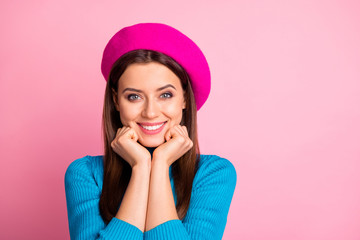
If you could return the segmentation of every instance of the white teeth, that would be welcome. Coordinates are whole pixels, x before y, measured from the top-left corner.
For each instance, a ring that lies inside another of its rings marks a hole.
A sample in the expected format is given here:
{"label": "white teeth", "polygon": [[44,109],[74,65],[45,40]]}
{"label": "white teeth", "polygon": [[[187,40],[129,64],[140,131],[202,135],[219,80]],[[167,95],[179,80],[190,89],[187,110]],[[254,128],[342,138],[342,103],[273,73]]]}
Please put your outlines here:
{"label": "white teeth", "polygon": [[141,125],[141,127],[143,127],[145,129],[150,130],[154,130],[158,129],[165,124],[163,122],[162,124],[153,126],[147,126]]}

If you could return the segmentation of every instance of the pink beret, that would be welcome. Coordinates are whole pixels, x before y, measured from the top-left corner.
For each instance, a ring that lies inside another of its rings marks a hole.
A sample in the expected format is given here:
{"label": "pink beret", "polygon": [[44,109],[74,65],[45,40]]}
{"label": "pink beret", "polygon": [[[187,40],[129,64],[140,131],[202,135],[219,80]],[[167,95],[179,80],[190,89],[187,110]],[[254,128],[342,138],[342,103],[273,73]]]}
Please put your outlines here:
{"label": "pink beret", "polygon": [[113,64],[124,54],[130,51],[140,49],[144,49],[157,51],[167,55],[172,58],[185,69],[189,76],[198,111],[208,98],[210,91],[211,83],[210,70],[206,58],[198,46],[188,37],[176,29],[164,24],[156,23],[141,23],[126,27],[117,32],[109,41],[104,49],[101,67],[102,74],[107,82]]}

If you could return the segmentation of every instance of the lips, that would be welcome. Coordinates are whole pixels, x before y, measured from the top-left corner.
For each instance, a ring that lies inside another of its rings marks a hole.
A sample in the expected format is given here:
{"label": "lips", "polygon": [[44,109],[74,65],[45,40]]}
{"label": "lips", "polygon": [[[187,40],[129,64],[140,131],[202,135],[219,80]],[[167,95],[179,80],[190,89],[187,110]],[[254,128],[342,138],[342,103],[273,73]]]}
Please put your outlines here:
{"label": "lips", "polygon": [[146,134],[155,134],[161,131],[162,130],[164,125],[165,125],[166,121],[164,122],[148,123],[149,122],[138,123],[138,124],[141,128]]}

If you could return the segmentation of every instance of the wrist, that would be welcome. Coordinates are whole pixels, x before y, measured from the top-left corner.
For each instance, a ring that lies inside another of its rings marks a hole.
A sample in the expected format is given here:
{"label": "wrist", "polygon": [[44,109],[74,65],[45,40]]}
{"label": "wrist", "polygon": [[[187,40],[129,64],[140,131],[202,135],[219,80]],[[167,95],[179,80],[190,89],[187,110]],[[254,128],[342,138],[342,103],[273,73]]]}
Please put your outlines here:
{"label": "wrist", "polygon": [[132,168],[132,172],[135,173],[146,174],[150,173],[151,169],[151,162],[149,161],[150,162],[143,163],[139,163],[135,164]]}
{"label": "wrist", "polygon": [[151,171],[153,171],[155,169],[160,171],[164,170],[168,170],[170,166],[166,160],[167,159],[163,159],[157,158],[158,159],[153,159],[151,163]]}

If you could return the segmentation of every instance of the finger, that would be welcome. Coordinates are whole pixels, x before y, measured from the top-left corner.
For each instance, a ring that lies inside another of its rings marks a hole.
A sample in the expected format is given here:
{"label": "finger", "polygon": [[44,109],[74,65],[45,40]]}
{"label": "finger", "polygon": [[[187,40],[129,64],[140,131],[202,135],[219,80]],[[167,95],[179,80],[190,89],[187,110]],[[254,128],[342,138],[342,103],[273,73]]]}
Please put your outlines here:
{"label": "finger", "polygon": [[128,135],[132,140],[137,141],[138,140],[138,136],[135,130],[131,128],[130,128],[127,133]]}
{"label": "finger", "polygon": [[176,132],[176,136],[180,136],[185,137],[182,129],[180,125],[176,125],[174,128],[175,132]]}
{"label": "finger", "polygon": [[181,137],[182,135],[185,139],[187,136],[186,130],[185,132],[184,129],[179,125],[176,126],[176,127],[178,131],[181,135]]}
{"label": "finger", "polygon": [[121,134],[121,132],[122,128],[118,128],[113,139],[113,142],[115,142],[111,144],[115,144],[115,143]]}
{"label": "finger", "polygon": [[132,138],[136,137],[135,131],[130,127],[124,127],[124,129],[122,133],[120,134],[126,137],[127,138],[134,139]]}
{"label": "finger", "polygon": [[185,139],[186,139],[186,143],[187,149],[190,149],[193,145],[193,143],[189,136],[187,129],[187,127],[185,126],[180,126],[183,132]]}
{"label": "finger", "polygon": [[179,133],[179,128],[178,130],[177,126],[174,126],[170,128],[165,135],[166,142],[167,141],[171,140],[170,139],[178,137],[180,135],[181,137],[181,133]]}
{"label": "finger", "polygon": [[184,134],[183,129],[179,126],[178,126],[174,128],[175,132],[174,130],[174,138],[176,138],[177,142],[183,146],[183,147],[187,147],[188,143],[188,140],[190,140],[188,136]]}
{"label": "finger", "polygon": [[119,135],[123,128],[118,128],[116,134],[117,135]]}
{"label": "finger", "polygon": [[171,139],[171,131],[170,133],[171,128],[167,130],[164,136],[165,140],[168,141]]}
{"label": "finger", "polygon": [[128,137],[124,134],[126,134],[129,130],[131,128],[126,127],[122,127],[119,131],[118,129],[118,132],[115,138],[115,139],[119,140],[121,138],[125,136],[124,135],[126,136],[125,137]]}
{"label": "finger", "polygon": [[121,128],[119,128],[118,133],[120,135],[122,135],[127,129],[128,128],[124,126]]}
{"label": "finger", "polygon": [[181,126],[182,129],[185,135],[188,136],[189,135],[187,129],[187,127],[185,126]]}

